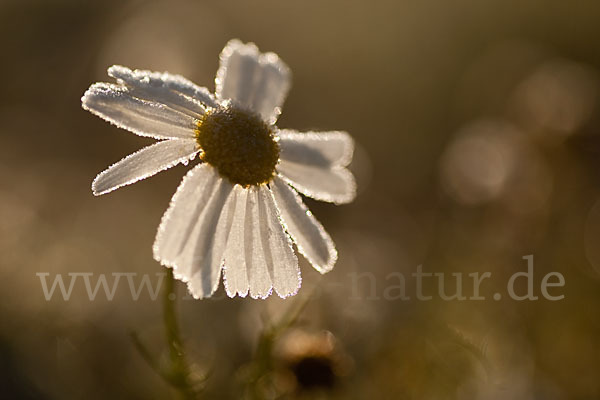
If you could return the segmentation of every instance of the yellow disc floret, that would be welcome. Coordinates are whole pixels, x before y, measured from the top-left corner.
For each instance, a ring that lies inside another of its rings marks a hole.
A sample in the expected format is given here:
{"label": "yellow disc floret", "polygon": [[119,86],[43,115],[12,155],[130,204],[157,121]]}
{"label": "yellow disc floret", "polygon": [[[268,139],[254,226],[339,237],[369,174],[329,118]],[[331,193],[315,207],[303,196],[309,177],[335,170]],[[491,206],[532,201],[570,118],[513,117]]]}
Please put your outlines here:
{"label": "yellow disc floret", "polygon": [[236,107],[229,104],[206,112],[204,116],[199,120],[196,131],[196,139],[201,149],[201,159],[215,167],[221,175],[233,184],[239,184],[245,187],[252,185],[259,185],[268,183],[275,174],[275,167],[279,158],[279,146],[274,136],[272,127],[265,124],[259,115]]}

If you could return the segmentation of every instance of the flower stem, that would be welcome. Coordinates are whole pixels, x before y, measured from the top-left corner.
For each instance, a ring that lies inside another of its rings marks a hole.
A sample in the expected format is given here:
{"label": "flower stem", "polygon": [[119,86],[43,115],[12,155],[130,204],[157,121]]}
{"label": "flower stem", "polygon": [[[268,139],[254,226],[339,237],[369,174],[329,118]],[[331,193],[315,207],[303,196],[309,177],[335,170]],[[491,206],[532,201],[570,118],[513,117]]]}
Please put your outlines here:
{"label": "flower stem", "polygon": [[197,399],[199,396],[191,380],[190,368],[185,355],[183,343],[177,321],[175,306],[176,299],[175,286],[175,280],[172,269],[167,268],[167,273],[165,281],[163,304],[163,318],[168,346],[170,363],[168,370],[163,374],[163,378],[173,386],[180,394],[183,399]]}

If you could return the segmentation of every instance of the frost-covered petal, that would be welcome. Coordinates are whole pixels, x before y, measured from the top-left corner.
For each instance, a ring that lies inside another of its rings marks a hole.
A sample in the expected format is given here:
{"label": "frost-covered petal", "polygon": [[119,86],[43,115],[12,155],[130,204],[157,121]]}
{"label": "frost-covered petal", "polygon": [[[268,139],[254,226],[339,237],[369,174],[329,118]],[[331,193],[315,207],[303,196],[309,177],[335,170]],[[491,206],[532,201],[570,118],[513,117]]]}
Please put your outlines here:
{"label": "frost-covered petal", "polygon": [[326,273],[332,269],[337,259],[337,252],[331,238],[321,225],[303,203],[302,200],[295,190],[278,177],[275,177],[272,182],[271,188],[285,228],[295,242],[300,253],[304,255],[309,262],[321,273]]}
{"label": "frost-covered petal", "polygon": [[216,103],[213,97],[207,89],[196,85],[190,81],[179,75],[175,75],[165,72],[155,72],[144,70],[132,70],[126,67],[114,65],[108,69],[108,75],[115,78],[121,85],[126,85],[132,94],[137,97],[146,100],[160,103],[199,119],[205,113],[205,105],[211,107],[216,107]]}
{"label": "frost-covered petal", "polygon": [[[221,185],[226,186],[227,198],[220,212],[217,209],[216,213],[220,213],[214,233],[214,238],[211,247],[206,256],[204,268],[208,268],[213,274],[217,273],[217,276],[211,275],[211,281],[218,280],[223,264],[224,256],[233,220],[237,199],[236,193],[228,182],[222,180]],[[202,297],[195,288],[198,277],[199,271],[193,274],[188,284],[190,290],[195,297]],[[219,283],[215,283],[213,293]]]}
{"label": "frost-covered petal", "polygon": [[346,133],[338,131],[330,132],[312,132],[302,133],[290,130],[281,130],[279,133],[281,154],[280,155],[281,161],[277,168],[280,175],[300,192],[315,199],[339,204],[351,202],[356,196],[356,184],[353,176],[345,167],[351,162],[354,146],[352,138]]}
{"label": "frost-covered petal", "polygon": [[322,167],[331,166],[336,166],[343,167],[348,165],[352,159],[354,148],[354,144],[353,140],[349,134],[342,131],[320,132],[300,132],[292,130],[279,130],[278,133],[281,151],[280,158],[284,160],[296,163]]}
{"label": "frost-covered petal", "polygon": [[92,190],[94,195],[98,196],[112,191],[120,187],[127,185],[154,175],[159,172],[174,166],[181,162],[186,162],[195,156],[199,150],[196,142],[192,139],[173,139],[158,142],[131,154],[102,172],[95,178],[92,184]]}
{"label": "frost-covered petal", "polygon": [[229,297],[233,297],[237,294],[241,297],[245,297],[249,291],[249,287],[245,253],[245,232],[246,220],[247,198],[248,191],[237,184],[234,188],[235,200],[235,207],[231,226],[224,255],[223,268],[223,276],[225,289]]}
{"label": "frost-covered petal", "polygon": [[317,200],[331,202],[338,204],[350,203],[356,197],[356,185],[353,174],[345,168],[341,167],[325,167],[302,164],[281,160],[277,167],[280,176],[302,194]]}
{"label": "frost-covered petal", "polygon": [[194,222],[194,226],[188,237],[184,238],[185,244],[181,252],[172,262],[175,276],[182,281],[186,282],[191,293],[196,298],[204,298],[213,294],[217,290],[221,271],[221,261],[223,253],[225,236],[229,232],[221,232],[218,236],[216,235],[220,217],[233,187],[227,180],[219,179],[198,218]]}
{"label": "frost-covered petal", "polygon": [[261,54],[256,46],[252,43],[245,44],[237,40],[231,40],[225,47],[220,56],[220,65],[216,78],[216,97],[223,100],[231,99],[238,104],[259,113],[268,123],[272,124],[276,121],[290,86],[291,72],[285,63],[274,53],[267,53]]}
{"label": "frost-covered petal", "polygon": [[164,265],[172,267],[176,278],[186,282],[191,293],[196,298],[210,297],[217,289],[221,272],[222,260],[232,218],[233,186],[227,181],[220,178],[214,169],[206,164],[200,164],[190,171],[184,178],[173,198],[170,205],[161,222],[154,246],[154,257]]}
{"label": "frost-covered petal", "polygon": [[153,249],[155,259],[166,265],[172,266],[184,247],[202,212],[206,207],[214,191],[219,185],[221,179],[214,168],[206,164],[199,164],[189,171],[184,177],[171,200],[169,207],[163,216],[158,230]]}
{"label": "frost-covered petal", "polygon": [[104,83],[96,83],[91,86],[82,97],[82,104],[83,108],[119,127],[130,131],[138,135],[152,137],[158,139],[181,138],[193,138],[197,120],[191,116],[159,103],[140,99],[132,95],[127,87]]}
{"label": "frost-covered petal", "polygon": [[258,189],[252,187],[248,189],[245,225],[245,232],[244,245],[250,295],[253,298],[266,298],[272,293],[272,284],[263,246],[261,234],[261,227],[265,222],[260,217],[258,193]]}
{"label": "frost-covered petal", "polygon": [[258,188],[261,237],[265,258],[273,286],[278,295],[283,298],[296,294],[300,287],[301,281],[300,272],[298,264],[298,260],[293,250],[290,238],[283,228],[281,221],[280,216],[271,192],[265,185]]}

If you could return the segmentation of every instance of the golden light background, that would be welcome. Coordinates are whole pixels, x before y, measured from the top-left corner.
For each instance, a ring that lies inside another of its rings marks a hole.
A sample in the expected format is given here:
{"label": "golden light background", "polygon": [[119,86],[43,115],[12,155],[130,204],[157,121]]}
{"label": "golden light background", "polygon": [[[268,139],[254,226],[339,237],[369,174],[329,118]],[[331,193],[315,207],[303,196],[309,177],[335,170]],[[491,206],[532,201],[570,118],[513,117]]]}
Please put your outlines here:
{"label": "golden light background", "polygon": [[[143,295],[135,302],[123,286],[111,301],[100,295],[90,302],[83,285],[75,285],[71,300],[45,300],[37,273],[64,274],[71,272],[158,274],[165,271],[152,258],[151,247],[159,221],[187,167],[181,166],[97,199],[91,194],[90,181],[104,168],[152,141],[115,128],[81,109],[80,97],[92,82],[107,81],[106,70],[111,64],[178,73],[213,91],[219,51],[231,37],[254,42],[263,50],[277,52],[293,71],[293,83],[278,126],[303,130],[347,130],[358,143],[352,168],[360,191],[354,204],[337,206],[307,200],[307,204],[332,235],[341,254],[334,271],[322,277],[302,259],[303,287],[295,300],[227,299],[221,287],[214,300],[180,300],[179,316],[189,358],[195,362],[199,374],[209,373],[202,398],[237,398],[247,392],[247,374],[264,321],[278,320],[297,302],[308,301],[298,320],[275,341],[267,383],[258,383],[261,398],[406,399],[600,399],[600,102],[600,4],[596,1],[437,0],[225,1],[76,1],[0,1],[0,387],[7,398],[47,399],[172,398],[176,393],[153,372],[133,346],[128,332],[135,331],[155,354],[164,350],[161,303]],[[408,277],[420,265],[429,272],[455,273],[492,272],[483,301],[404,301],[383,298],[397,271]],[[534,254],[536,291],[545,273],[560,272],[566,281],[561,301],[493,301],[491,294],[504,291],[509,275],[527,268],[523,256]],[[297,359],[316,355],[327,361],[332,379],[315,388],[305,386],[297,375]]]}

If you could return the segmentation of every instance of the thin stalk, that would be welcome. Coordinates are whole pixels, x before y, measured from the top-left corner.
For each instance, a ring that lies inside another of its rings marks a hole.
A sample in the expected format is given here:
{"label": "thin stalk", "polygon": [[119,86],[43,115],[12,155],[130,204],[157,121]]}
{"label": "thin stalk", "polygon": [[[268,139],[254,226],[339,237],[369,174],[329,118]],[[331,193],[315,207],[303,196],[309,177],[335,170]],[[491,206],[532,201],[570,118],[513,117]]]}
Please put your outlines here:
{"label": "thin stalk", "polygon": [[191,377],[190,368],[185,355],[183,341],[182,341],[176,313],[175,305],[177,297],[175,291],[175,280],[172,269],[167,268],[167,274],[165,282],[163,302],[163,320],[165,328],[169,352],[170,366],[164,377],[180,394],[183,399],[196,399],[199,397],[191,381]]}
{"label": "thin stalk", "polygon": [[190,365],[186,359],[183,342],[178,324],[175,305],[177,297],[175,291],[175,279],[171,269],[167,269],[166,279],[164,280],[163,297],[163,320],[168,347],[169,354],[168,363],[160,362],[148,349],[141,341],[137,333],[132,331],[130,335],[134,345],[142,357],[155,372],[179,393],[181,399],[192,400],[199,399],[200,395],[197,386],[198,381],[195,381],[192,377]]}

